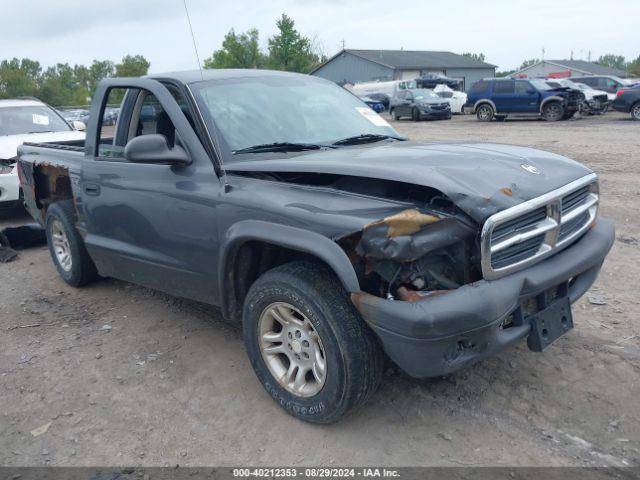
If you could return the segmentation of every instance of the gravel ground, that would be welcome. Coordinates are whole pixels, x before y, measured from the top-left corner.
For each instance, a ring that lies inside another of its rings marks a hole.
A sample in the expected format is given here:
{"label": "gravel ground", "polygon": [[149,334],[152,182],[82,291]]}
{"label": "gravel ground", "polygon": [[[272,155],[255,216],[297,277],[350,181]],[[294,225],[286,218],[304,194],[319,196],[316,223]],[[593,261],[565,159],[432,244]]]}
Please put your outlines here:
{"label": "gravel ground", "polygon": [[[640,122],[633,122],[625,115],[610,113],[604,116],[554,123],[526,120],[481,124],[471,116],[436,122],[393,122],[399,131],[413,139],[498,141],[537,147],[578,159],[601,175],[601,213],[615,220],[618,238],[590,295],[602,296],[605,305],[596,305],[583,298],[574,307],[575,329],[541,354],[531,353],[523,344],[461,372],[436,380],[414,380],[390,367],[378,392],[365,407],[332,426],[314,426],[299,422],[280,410],[258,383],[245,356],[239,329],[222,321],[217,309],[109,279],[82,289],[72,289],[58,278],[45,247],[21,251],[18,260],[0,266],[0,465],[8,465],[352,465],[477,465],[541,466],[556,465],[640,465],[640,336],[638,291],[640,239]],[[25,216],[13,215],[0,220],[0,226],[26,222]]]}

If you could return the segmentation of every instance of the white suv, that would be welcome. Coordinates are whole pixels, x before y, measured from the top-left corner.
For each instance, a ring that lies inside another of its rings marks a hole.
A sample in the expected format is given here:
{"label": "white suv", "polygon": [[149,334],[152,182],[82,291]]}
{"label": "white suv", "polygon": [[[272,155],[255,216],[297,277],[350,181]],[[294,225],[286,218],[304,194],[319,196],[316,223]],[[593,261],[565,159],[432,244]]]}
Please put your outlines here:
{"label": "white suv", "polygon": [[9,206],[17,203],[19,199],[19,181],[15,165],[18,146],[25,142],[51,142],[84,140],[85,136],[84,129],[82,122],[74,122],[73,126],[66,122],[56,110],[36,99],[11,99],[7,100],[0,100],[0,207]]}

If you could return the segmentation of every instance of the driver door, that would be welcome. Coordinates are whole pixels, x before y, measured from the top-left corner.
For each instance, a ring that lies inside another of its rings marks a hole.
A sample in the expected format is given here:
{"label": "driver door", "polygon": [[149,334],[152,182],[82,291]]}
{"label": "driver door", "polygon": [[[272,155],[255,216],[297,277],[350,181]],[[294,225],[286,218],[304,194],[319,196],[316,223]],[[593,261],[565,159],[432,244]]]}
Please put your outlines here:
{"label": "driver door", "polygon": [[[80,180],[82,221],[85,232],[85,243],[101,274],[182,296],[210,303],[217,304],[217,261],[218,255],[216,205],[221,186],[210,159],[176,99],[161,83],[146,79],[135,79],[122,88],[112,88],[104,98],[124,98],[115,131],[102,124],[101,119],[91,118],[94,123],[87,137],[87,153]],[[150,134],[164,135],[170,148],[180,145],[189,155],[191,163],[187,165],[142,163],[134,163],[125,158],[124,149],[133,138]],[[98,91],[95,98],[102,98]]]}

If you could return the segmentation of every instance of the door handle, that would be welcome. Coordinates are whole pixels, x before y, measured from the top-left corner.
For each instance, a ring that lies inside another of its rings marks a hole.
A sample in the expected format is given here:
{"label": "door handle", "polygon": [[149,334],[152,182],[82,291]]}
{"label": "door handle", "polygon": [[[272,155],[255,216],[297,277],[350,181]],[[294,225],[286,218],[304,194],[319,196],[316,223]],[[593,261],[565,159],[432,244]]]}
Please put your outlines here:
{"label": "door handle", "polygon": [[93,195],[96,196],[100,194],[100,188],[98,184],[89,183],[91,184],[85,184],[84,189],[85,193],[89,195]]}

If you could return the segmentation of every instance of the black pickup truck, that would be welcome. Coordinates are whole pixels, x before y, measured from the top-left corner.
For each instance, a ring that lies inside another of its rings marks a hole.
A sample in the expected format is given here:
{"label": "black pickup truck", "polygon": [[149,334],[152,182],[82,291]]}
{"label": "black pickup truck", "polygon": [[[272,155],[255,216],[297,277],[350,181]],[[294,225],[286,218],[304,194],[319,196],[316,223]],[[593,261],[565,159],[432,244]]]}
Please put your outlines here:
{"label": "black pickup truck", "polygon": [[[378,385],[387,356],[413,377],[441,376],[499,352],[526,337],[530,349],[539,352],[573,326],[570,306],[594,281],[615,237],[612,223],[597,216],[599,194],[597,176],[585,166],[561,156],[524,147],[473,143],[427,143],[407,141],[354,95],[323,79],[298,74],[252,70],[220,70],[157,75],[149,78],[104,80],[95,93],[85,142],[25,144],[19,150],[18,171],[29,213],[45,226],[53,262],[64,281],[77,287],[102,277],[112,277],[219,306],[224,317],[241,322],[248,356],[262,385],[285,410],[304,421],[330,423],[367,400]],[[116,127],[101,124],[106,104],[122,103]]]}

